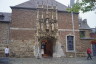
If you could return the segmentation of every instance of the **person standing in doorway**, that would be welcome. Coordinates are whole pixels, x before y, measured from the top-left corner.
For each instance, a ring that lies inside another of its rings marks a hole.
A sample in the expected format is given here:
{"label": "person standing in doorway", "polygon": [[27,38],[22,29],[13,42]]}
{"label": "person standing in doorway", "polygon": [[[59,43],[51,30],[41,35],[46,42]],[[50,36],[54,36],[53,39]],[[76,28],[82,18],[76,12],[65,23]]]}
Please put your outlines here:
{"label": "person standing in doorway", "polygon": [[5,56],[8,57],[9,57],[9,50],[8,45],[5,49]]}
{"label": "person standing in doorway", "polygon": [[92,59],[91,54],[92,52],[90,48],[87,49],[87,53],[88,57],[87,55],[87,60],[90,59]]}
{"label": "person standing in doorway", "polygon": [[43,57],[45,45],[45,42],[42,42],[41,47],[41,51]]}

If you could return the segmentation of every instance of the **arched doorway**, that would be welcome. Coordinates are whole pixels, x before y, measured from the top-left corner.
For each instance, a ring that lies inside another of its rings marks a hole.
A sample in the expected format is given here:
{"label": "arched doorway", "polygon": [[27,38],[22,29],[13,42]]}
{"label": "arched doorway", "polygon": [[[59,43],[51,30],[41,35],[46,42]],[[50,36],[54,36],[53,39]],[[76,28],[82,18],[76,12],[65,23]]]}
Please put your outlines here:
{"label": "arched doorway", "polygon": [[44,46],[43,51],[44,49],[44,54],[42,54],[42,57],[53,57],[53,50],[56,39],[52,37],[46,37],[48,38],[43,38],[41,42],[41,50],[43,45]]}

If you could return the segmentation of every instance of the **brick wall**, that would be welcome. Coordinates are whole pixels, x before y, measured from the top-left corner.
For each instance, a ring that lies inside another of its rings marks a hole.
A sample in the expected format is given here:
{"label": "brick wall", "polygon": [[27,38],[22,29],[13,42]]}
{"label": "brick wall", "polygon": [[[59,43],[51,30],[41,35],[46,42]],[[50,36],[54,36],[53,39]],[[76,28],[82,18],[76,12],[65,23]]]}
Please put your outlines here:
{"label": "brick wall", "polygon": [[86,49],[89,47],[91,47],[91,42],[90,44],[91,40],[90,39],[84,40],[86,39],[81,39],[81,45],[82,49],[81,50],[82,52],[86,52]]}
{"label": "brick wall", "polygon": [[96,38],[96,33],[90,33],[90,37],[95,38]]}
{"label": "brick wall", "polygon": [[[13,9],[12,14],[12,21],[10,31],[10,47],[12,51],[12,53],[16,53],[15,52],[17,53],[15,54],[17,57],[21,57],[28,56],[33,57],[33,54],[30,53],[33,53],[33,48],[35,40],[35,37],[34,37],[36,30],[35,31],[36,25],[36,12],[35,10],[19,9]],[[74,35],[72,30],[73,30],[72,27],[73,29],[72,22],[72,18],[70,13],[63,12],[59,12],[58,17],[58,23],[59,29],[65,30],[63,31],[59,31],[60,37],[60,41],[62,45],[63,49],[63,51],[67,54],[65,55],[70,55],[70,52],[66,53],[66,36],[70,34],[76,36],[75,37],[76,39],[75,38],[76,42],[75,40],[76,46],[76,51],[79,52],[81,48],[80,46],[81,46],[79,35],[79,31],[78,18],[78,14],[74,14],[74,23],[75,27],[74,25],[75,31],[75,35]],[[29,47],[28,52],[26,49]],[[30,29],[30,30],[25,29],[27,28]],[[27,47],[25,46],[27,43]],[[32,28],[34,30],[31,30]],[[73,55],[75,54],[73,53],[72,53]],[[30,44],[32,45],[29,45]],[[25,52],[27,53],[24,53]],[[22,55],[23,53],[23,56]]]}
{"label": "brick wall", "polygon": [[[64,54],[65,52],[66,57],[74,56],[73,57],[75,56],[75,53],[79,53],[81,49],[81,42],[79,32],[79,27],[78,18],[78,14],[74,14],[73,19],[74,23],[75,27],[74,25],[74,30],[75,30],[73,34],[73,29],[72,18],[71,13],[64,13],[63,12],[59,13],[59,14],[58,18],[59,17],[58,21],[59,27],[59,29],[62,29],[59,31],[60,39],[61,44],[62,43]],[[67,43],[66,36],[67,36],[70,35],[75,36],[75,44],[74,42],[75,46],[75,51],[77,52],[67,52],[66,49],[66,43],[67,45],[66,41]]]}
{"label": "brick wall", "polygon": [[[67,13],[61,12],[58,14],[58,19],[59,29],[72,29],[72,18],[71,13]],[[73,16],[74,20],[74,24],[76,26],[73,28],[78,29],[79,29],[78,18],[78,14],[74,14],[74,18]]]}
{"label": "brick wall", "polygon": [[21,9],[13,9],[12,12],[12,22],[11,27],[24,28],[35,28],[36,22],[36,11],[35,10],[31,10]]}
{"label": "brick wall", "polygon": [[89,43],[93,40],[91,36],[90,38],[90,35],[91,31],[86,29],[85,30],[83,29],[79,30],[81,31],[85,31],[85,37],[80,39],[81,43],[81,50],[80,48],[81,55],[83,52],[83,56],[86,56],[86,50],[89,46],[91,49],[91,43]]}

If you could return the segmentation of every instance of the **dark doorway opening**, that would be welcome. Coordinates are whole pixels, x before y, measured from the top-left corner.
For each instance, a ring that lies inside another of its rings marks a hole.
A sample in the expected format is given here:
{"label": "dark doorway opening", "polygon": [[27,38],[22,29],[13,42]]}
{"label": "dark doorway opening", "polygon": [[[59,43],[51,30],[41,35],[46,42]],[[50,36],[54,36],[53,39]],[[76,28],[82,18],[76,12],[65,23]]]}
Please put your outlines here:
{"label": "dark doorway opening", "polygon": [[44,54],[42,54],[42,57],[53,57],[53,47],[55,40],[55,38],[44,38],[43,40],[42,38],[41,44],[41,48],[43,44],[44,48],[42,49],[44,50]]}
{"label": "dark doorway opening", "polygon": [[96,44],[92,44],[93,54],[93,56],[96,56]]}

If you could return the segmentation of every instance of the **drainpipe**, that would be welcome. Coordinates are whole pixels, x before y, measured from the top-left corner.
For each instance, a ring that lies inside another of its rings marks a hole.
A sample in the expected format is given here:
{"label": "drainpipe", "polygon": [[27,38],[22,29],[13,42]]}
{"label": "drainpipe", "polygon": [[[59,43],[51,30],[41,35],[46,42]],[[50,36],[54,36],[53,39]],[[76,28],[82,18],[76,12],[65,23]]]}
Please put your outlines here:
{"label": "drainpipe", "polygon": [[72,27],[73,31],[72,29],[74,37],[74,42],[75,54],[75,59],[76,57],[76,43],[75,39],[76,41],[75,37],[75,33],[74,22],[74,18],[73,11],[71,12],[72,20]]}
{"label": "drainpipe", "polygon": [[[75,37],[75,33],[74,22],[74,18],[73,11],[71,12],[72,20],[72,29],[74,37],[74,41],[76,40]],[[74,4],[74,1],[76,0],[70,0],[70,7],[72,8]],[[76,42],[74,42],[74,46],[75,52],[75,59],[76,57]]]}

